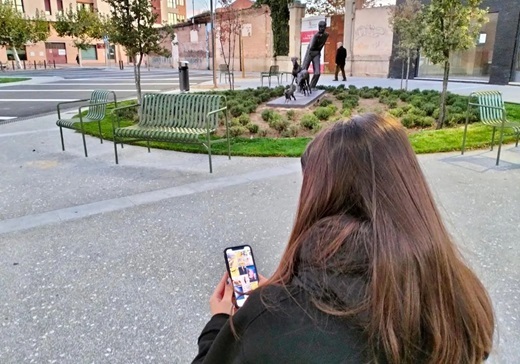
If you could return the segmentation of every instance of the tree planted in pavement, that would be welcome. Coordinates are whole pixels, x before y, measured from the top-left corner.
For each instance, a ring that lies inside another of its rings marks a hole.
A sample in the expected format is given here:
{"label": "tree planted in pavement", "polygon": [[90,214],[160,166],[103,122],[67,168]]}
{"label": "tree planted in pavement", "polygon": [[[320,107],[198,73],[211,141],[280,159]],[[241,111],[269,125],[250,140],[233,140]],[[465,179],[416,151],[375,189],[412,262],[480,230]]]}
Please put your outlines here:
{"label": "tree planted in pavement", "polygon": [[144,55],[149,55],[154,54],[167,56],[170,53],[160,44],[163,40],[169,37],[173,40],[173,29],[169,26],[157,26],[156,22],[158,15],[154,10],[149,0],[103,0],[110,5],[110,18],[108,22],[107,33],[113,43],[123,46],[126,50],[127,54],[133,57],[134,71],[134,75],[138,101],[141,102],[142,93],[141,90],[141,67]]}
{"label": "tree planted in pavement", "polygon": [[429,58],[432,63],[444,66],[443,87],[440,104],[440,112],[436,127],[441,129],[446,117],[446,99],[449,75],[450,71],[450,57],[454,52],[467,50],[476,46],[476,44],[481,27],[488,21],[487,15],[487,10],[480,9],[482,0],[432,0],[430,4],[425,7],[424,18],[424,33],[422,53]]}
{"label": "tree planted in pavement", "polygon": [[16,62],[16,66],[19,70],[21,66],[18,50],[22,48],[29,43],[35,43],[41,41],[45,41],[49,35],[49,29],[47,20],[45,18],[45,14],[41,12],[37,12],[34,18],[29,17],[18,11],[10,1],[0,3],[0,47],[6,47],[11,49]]}
{"label": "tree planted in pavement", "polygon": [[58,16],[54,27],[59,36],[67,36],[71,37],[74,45],[77,49],[78,53],[78,62],[81,67],[82,65],[82,61],[81,50],[86,50],[97,40],[102,38],[103,34],[103,30],[102,22],[98,14],[86,8],[82,8],[74,10],[71,4],[67,12]]}

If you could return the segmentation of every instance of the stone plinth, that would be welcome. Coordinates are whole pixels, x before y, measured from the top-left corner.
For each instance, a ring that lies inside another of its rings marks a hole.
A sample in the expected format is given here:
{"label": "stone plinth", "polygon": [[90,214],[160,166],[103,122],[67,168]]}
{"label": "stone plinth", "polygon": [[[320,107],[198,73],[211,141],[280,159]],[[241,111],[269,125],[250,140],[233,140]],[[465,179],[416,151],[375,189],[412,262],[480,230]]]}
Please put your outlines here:
{"label": "stone plinth", "polygon": [[267,106],[271,107],[284,108],[304,108],[310,105],[315,102],[317,102],[325,95],[325,90],[314,90],[310,95],[304,96],[298,92],[295,92],[296,101],[292,100],[286,103],[285,96],[278,98],[268,102]]}

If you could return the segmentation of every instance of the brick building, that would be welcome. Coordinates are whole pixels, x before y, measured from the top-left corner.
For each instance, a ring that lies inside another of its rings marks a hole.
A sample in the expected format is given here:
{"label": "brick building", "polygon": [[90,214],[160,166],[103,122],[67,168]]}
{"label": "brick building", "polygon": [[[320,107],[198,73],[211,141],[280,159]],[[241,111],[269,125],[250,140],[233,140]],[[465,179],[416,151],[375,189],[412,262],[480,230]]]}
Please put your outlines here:
{"label": "brick building", "polygon": [[[84,8],[104,14],[109,14],[110,10],[109,5],[101,0],[10,0],[17,9],[28,16],[33,17],[37,11],[44,11],[50,23],[51,32],[47,41],[34,44],[27,44],[24,48],[17,50],[21,60],[41,62],[45,61],[58,64],[75,64],[78,51],[73,45],[72,40],[67,37],[59,37],[52,27],[52,22],[56,20],[57,16],[71,7],[76,8]],[[128,63],[129,60],[123,48],[110,44],[107,51],[103,40],[95,40],[87,50],[81,50],[81,56],[83,64],[105,64],[106,60],[112,63],[116,63],[120,60]],[[158,14],[157,25],[166,24],[176,24],[186,20],[186,5],[185,0],[151,0],[152,5]],[[5,62],[14,59],[11,49],[0,48],[0,62]]]}
{"label": "brick building", "polygon": [[[235,38],[235,43],[233,55],[229,65],[235,72],[241,71],[243,67],[248,72],[259,72],[268,69],[272,62],[273,56],[273,45],[271,27],[271,20],[269,6],[263,5],[255,8],[250,0],[237,0],[232,5],[238,12],[242,28]],[[190,61],[190,69],[211,69],[213,53],[211,46],[210,23],[210,13],[204,13],[196,16],[184,23],[175,26],[176,41],[172,53],[176,59]],[[216,65],[224,64],[224,56],[228,57],[229,49],[226,39],[221,44],[219,20],[215,23],[216,35],[215,39],[216,53]],[[243,65],[241,61],[241,53],[243,60]]]}
{"label": "brick building", "polygon": [[[451,67],[450,78],[455,79],[472,79],[497,84],[507,84],[511,82],[520,82],[520,2],[516,0],[483,0],[481,7],[489,9],[489,22],[482,28],[475,48],[466,51],[453,54],[450,59]],[[433,65],[425,56],[421,55],[416,61],[411,77],[424,78],[441,78],[443,73],[441,66]],[[401,60],[395,59],[390,64],[390,77],[401,78]],[[397,4],[402,4],[406,0],[397,0]],[[426,5],[430,0],[420,0]]]}

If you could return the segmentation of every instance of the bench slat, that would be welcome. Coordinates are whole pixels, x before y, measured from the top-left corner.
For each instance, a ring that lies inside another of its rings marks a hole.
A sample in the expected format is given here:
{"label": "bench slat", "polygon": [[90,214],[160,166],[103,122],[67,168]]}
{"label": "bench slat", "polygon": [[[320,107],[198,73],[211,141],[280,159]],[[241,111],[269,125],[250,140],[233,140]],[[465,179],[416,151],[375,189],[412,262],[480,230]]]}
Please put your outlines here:
{"label": "bench slat", "polygon": [[[198,143],[204,146],[208,151],[210,163],[210,172],[212,171],[211,160],[211,143],[210,134],[216,130],[219,124],[219,113],[208,114],[213,111],[217,111],[222,108],[226,109],[226,99],[224,95],[210,94],[166,94],[150,93],[143,95],[139,111],[140,118],[137,124],[127,127],[118,128],[114,127],[114,143],[116,163],[118,163],[117,150],[117,138],[129,138],[141,140],[176,141],[191,143]],[[230,151],[229,138],[227,138],[228,146],[228,155],[230,159]],[[228,128],[227,113],[225,110],[226,128]],[[229,135],[228,130],[225,135]]]}

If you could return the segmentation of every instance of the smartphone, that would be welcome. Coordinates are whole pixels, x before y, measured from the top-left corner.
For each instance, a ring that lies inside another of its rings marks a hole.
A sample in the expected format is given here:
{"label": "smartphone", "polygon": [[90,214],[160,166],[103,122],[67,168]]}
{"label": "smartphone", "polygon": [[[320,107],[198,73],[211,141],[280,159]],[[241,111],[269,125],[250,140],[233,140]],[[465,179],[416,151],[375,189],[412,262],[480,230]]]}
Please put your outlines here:
{"label": "smartphone", "polygon": [[249,245],[240,245],[242,246],[229,247],[224,250],[224,253],[227,269],[234,288],[237,307],[242,307],[248,297],[247,293],[257,288],[259,284],[259,279],[257,269],[254,260],[253,251]]}

